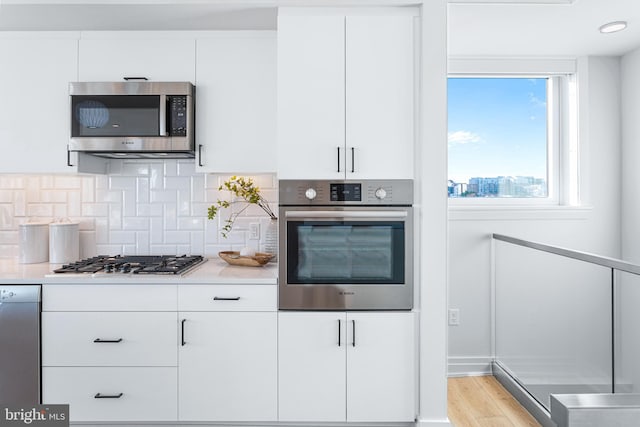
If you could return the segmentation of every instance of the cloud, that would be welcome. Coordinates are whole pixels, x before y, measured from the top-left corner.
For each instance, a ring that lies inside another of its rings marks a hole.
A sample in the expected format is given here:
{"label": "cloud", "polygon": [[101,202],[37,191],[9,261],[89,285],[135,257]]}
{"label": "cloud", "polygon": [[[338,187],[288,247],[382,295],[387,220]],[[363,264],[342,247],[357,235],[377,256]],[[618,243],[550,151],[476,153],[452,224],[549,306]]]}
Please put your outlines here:
{"label": "cloud", "polygon": [[453,132],[448,132],[448,143],[451,147],[451,145],[459,145],[471,143],[477,143],[482,141],[481,137],[477,134],[467,131],[457,131]]}
{"label": "cloud", "polygon": [[546,109],[547,103],[546,105],[546,101],[544,101],[535,96],[533,93],[529,93],[529,96],[530,104],[535,107],[541,107]]}

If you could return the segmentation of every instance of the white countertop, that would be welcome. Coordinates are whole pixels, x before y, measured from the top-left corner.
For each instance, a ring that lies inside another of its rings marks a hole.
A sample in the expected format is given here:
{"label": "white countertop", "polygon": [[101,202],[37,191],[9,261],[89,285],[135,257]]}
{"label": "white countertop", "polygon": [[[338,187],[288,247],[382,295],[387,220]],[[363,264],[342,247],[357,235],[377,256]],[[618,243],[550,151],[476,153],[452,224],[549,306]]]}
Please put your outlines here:
{"label": "white countertop", "polygon": [[43,263],[35,264],[20,264],[14,259],[0,259],[0,284],[94,284],[98,283],[121,284],[151,283],[160,284],[164,283],[171,284],[179,283],[198,284],[260,284],[273,285],[277,284],[278,269],[276,263],[270,263],[264,266],[256,267],[233,266],[216,257],[208,258],[206,262],[183,275],[150,275],[128,274],[78,274],[70,273],[56,274],[52,271],[62,265],[58,264]]}

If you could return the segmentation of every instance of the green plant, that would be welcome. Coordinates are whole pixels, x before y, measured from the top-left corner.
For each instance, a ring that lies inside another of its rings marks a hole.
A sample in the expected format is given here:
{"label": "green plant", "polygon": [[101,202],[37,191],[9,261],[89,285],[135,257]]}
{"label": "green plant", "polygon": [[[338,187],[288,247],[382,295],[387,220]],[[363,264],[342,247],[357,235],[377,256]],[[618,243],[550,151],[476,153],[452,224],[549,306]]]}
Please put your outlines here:
{"label": "green plant", "polygon": [[230,214],[221,230],[221,234],[224,238],[228,237],[237,218],[243,212],[253,203],[263,209],[272,219],[278,219],[271,209],[267,200],[260,194],[260,190],[253,182],[251,178],[232,176],[217,189],[231,192],[238,200],[231,201],[218,199],[215,203],[208,208],[208,220],[214,219],[221,209],[229,208],[232,204],[239,203],[246,203],[246,206],[239,210]]}

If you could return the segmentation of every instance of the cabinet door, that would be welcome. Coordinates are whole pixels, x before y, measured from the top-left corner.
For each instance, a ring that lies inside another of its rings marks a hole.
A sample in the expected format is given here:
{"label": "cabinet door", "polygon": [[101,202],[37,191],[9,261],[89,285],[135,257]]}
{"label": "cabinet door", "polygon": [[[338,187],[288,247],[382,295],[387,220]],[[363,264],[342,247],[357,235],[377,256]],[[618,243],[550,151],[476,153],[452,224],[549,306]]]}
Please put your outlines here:
{"label": "cabinet door", "polygon": [[414,40],[413,17],[409,15],[392,16],[347,16],[346,35],[347,64],[346,69],[346,109],[347,179],[374,179],[413,178],[414,114]]}
{"label": "cabinet door", "polygon": [[347,318],[348,327],[347,356],[347,421],[362,422],[413,422],[416,416],[416,380],[415,326],[413,313],[378,313],[348,313]]}
{"label": "cabinet door", "polygon": [[4,173],[33,173],[74,172],[67,165],[67,153],[66,148],[69,138],[69,82],[77,80],[77,38],[71,34],[63,34],[38,33],[28,36],[8,33],[0,36],[0,56],[3,60],[0,69],[0,92],[2,99],[0,110],[0,138],[3,148],[3,154],[0,158],[0,169]]}
{"label": "cabinet door", "polygon": [[279,400],[279,420],[297,422],[344,422],[346,418],[346,376],[345,372],[346,318],[345,313],[325,312],[304,313],[280,312],[278,328]]}
{"label": "cabinet door", "polygon": [[195,40],[191,36],[166,32],[84,32],[80,41],[79,50],[79,80],[84,81],[123,81],[123,77],[145,77],[152,81],[195,81]]}
{"label": "cabinet door", "polygon": [[276,38],[274,31],[261,34],[240,32],[236,35],[224,34],[216,37],[197,40],[197,56],[196,79],[198,107],[196,111],[198,128],[197,137],[201,157],[197,163],[197,171],[223,173],[259,173],[276,171]]}
{"label": "cabinet door", "polygon": [[179,317],[184,320],[184,333],[179,352],[179,417],[181,421],[277,421],[277,313],[227,312],[182,312]]}
{"label": "cabinet door", "polygon": [[345,83],[344,30],[345,20],[343,16],[295,16],[281,13],[278,18],[278,172],[280,179],[308,178],[325,179],[344,178],[345,144],[345,122],[344,91]]}

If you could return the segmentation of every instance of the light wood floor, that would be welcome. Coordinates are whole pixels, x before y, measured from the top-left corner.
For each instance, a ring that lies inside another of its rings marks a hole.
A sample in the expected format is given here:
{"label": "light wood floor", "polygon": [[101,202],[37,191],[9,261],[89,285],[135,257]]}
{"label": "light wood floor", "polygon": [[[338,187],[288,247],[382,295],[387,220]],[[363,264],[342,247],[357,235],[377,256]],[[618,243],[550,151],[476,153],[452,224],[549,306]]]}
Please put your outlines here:
{"label": "light wood floor", "polygon": [[492,376],[479,376],[475,377],[449,378],[448,383],[448,415],[451,422],[457,427],[518,427],[541,426]]}

